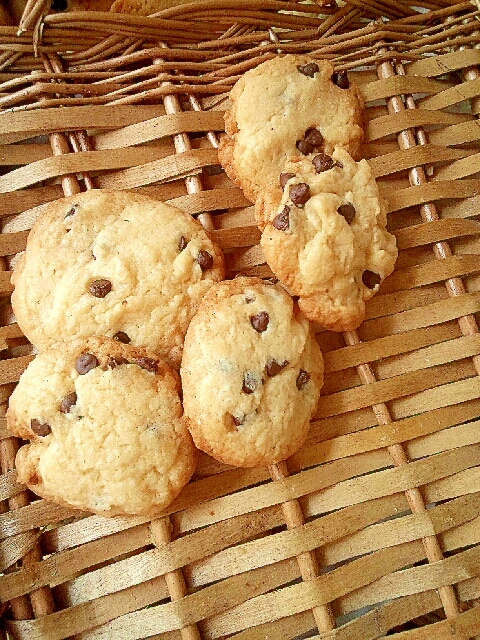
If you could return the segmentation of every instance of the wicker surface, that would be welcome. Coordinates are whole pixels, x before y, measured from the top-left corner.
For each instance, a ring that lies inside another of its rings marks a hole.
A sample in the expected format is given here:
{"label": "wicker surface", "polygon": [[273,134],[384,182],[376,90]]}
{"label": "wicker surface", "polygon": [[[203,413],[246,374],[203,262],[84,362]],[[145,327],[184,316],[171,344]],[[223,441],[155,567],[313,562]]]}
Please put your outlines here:
{"label": "wicker surface", "polygon": [[4,413],[9,393],[33,355],[14,321],[9,303],[11,269],[42,203],[94,187],[133,189],[172,202],[202,220],[225,251],[230,274],[271,275],[260,250],[251,205],[218,168],[216,149],[229,89],[242,73],[278,52],[310,52],[351,71],[367,100],[365,157],[369,158],[388,205],[390,229],[396,233],[400,254],[396,270],[369,304],[367,318],[358,331],[343,335],[318,331],[328,374],[323,396],[306,445],[287,463],[267,469],[231,469],[203,455],[194,478],[164,516],[152,523],[140,518],[102,519],[37,499],[16,482],[14,459],[18,444],[0,423],[0,613],[10,636],[23,639],[104,638],[214,639],[231,635],[239,640],[292,638],[307,635],[338,640],[372,640],[388,633],[410,640],[472,638],[480,632],[480,430],[480,337],[476,321],[480,308],[480,195],[480,86],[479,13],[475,4],[430,0],[413,4],[428,9],[427,14],[393,0],[355,0],[340,8],[272,1],[214,0],[171,8],[153,19],[104,14],[43,15],[46,2],[29,2],[19,36],[12,27],[0,27],[0,108],[0,185],[1,327],[0,397]]}

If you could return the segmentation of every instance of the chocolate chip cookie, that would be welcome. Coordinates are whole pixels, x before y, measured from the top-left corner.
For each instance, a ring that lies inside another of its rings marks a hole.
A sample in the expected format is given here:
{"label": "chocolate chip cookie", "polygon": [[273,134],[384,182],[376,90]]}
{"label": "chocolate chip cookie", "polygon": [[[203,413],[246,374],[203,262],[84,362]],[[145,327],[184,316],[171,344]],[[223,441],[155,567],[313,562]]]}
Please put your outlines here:
{"label": "chocolate chip cookie", "polygon": [[286,163],[278,179],[283,185],[283,193],[279,202],[278,189],[272,189],[263,200],[257,202],[257,206],[268,221],[261,238],[261,244],[267,261],[275,274],[289,289],[292,295],[299,296],[299,305],[306,317],[333,331],[347,331],[356,328],[365,317],[365,302],[377,292],[383,279],[393,271],[397,255],[395,238],[386,231],[386,216],[376,184],[367,161],[355,162],[343,148],[336,148],[331,155],[322,153],[306,158],[297,157]]}
{"label": "chocolate chip cookie", "polygon": [[99,335],[110,337],[122,335],[122,341],[154,351],[174,367],[179,367],[185,332],[200,300],[214,281],[224,279],[224,268],[222,252],[199,223],[180,210],[147,197],[122,191],[94,190],[48,204],[36,222],[29,236],[26,252],[16,266],[12,279],[15,289],[11,300],[18,324],[29,340],[41,351],[57,341]]}
{"label": "chocolate chip cookie", "polygon": [[205,296],[187,332],[181,370],[184,408],[196,446],[226,464],[244,467],[268,465],[285,459],[297,451],[305,440],[323,382],[323,359],[310,325],[303,317],[291,298],[281,286],[268,284],[259,279],[242,277],[214,285]]}
{"label": "chocolate chip cookie", "polygon": [[107,516],[122,514],[152,515],[161,511],[173,500],[190,478],[195,466],[195,451],[183,417],[179,393],[179,375],[152,353],[108,338],[90,338],[85,340],[56,345],[44,351],[33,360],[23,374],[11,397],[7,417],[7,425],[12,434],[31,442],[19,449],[16,461],[18,478],[37,494],[52,501]]}
{"label": "chocolate chip cookie", "polygon": [[247,72],[236,84],[230,94],[231,106],[225,115],[226,134],[221,141],[219,157],[227,173],[244,191],[247,197],[254,202],[260,192],[277,180],[287,159],[298,154],[325,153],[330,155],[336,145],[344,146],[353,156],[357,153],[363,137],[361,122],[363,103],[356,85],[350,83],[346,72],[335,73],[330,62],[313,60],[305,56],[287,55],[276,57]]}

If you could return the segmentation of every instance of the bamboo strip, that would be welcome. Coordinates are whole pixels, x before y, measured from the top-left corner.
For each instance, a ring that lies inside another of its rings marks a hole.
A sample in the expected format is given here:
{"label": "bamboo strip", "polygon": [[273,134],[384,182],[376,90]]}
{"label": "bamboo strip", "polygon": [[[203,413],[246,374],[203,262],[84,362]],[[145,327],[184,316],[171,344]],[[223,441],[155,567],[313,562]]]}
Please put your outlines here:
{"label": "bamboo strip", "polygon": [[478,129],[478,125],[475,122],[472,121],[446,127],[429,133],[429,140],[431,144],[441,145],[445,146],[452,145],[456,145],[478,141],[480,134]]}
{"label": "bamboo strip", "polygon": [[[464,161],[469,162],[473,155],[470,150],[456,149],[449,149],[448,147],[433,145],[426,145],[424,146],[413,147],[410,149],[397,151],[384,155],[377,156],[369,161],[375,178],[388,175],[396,172],[411,168],[420,164],[425,164],[435,162],[443,162],[460,158],[469,157]],[[449,179],[448,175],[445,179]]]}
{"label": "bamboo strip", "polygon": [[468,176],[472,176],[480,171],[480,154],[476,153],[471,155],[467,158],[451,163],[448,167],[443,167],[438,169],[434,178],[437,181],[449,180],[454,179],[459,179]]}
{"label": "bamboo strip", "polygon": [[452,82],[438,81],[433,80],[419,76],[405,75],[407,76],[393,76],[389,78],[376,79],[368,84],[361,85],[361,92],[365,102],[369,102],[407,93],[411,94],[418,93],[436,95],[444,90],[454,86]]}
{"label": "bamboo strip", "polygon": [[[406,596],[381,605],[331,632],[317,637],[323,640],[356,640],[360,638],[364,640],[375,640],[383,636],[393,627],[409,621],[411,617],[416,618],[442,606],[438,597],[434,592],[430,591],[414,596]],[[244,631],[232,636],[235,640],[257,640],[259,631],[271,640],[284,640],[290,630],[285,624],[290,618],[271,623],[267,623],[263,626]],[[299,630],[303,630],[300,626],[300,614],[291,620]]]}
{"label": "bamboo strip", "polygon": [[[372,555],[355,560],[318,578],[313,582],[302,583],[254,598],[223,615],[217,616],[215,628],[211,619],[209,626],[212,631],[230,633],[242,629],[247,619],[251,626],[280,617],[282,612],[296,613],[305,610],[305,606],[324,601],[335,593],[335,597],[341,597],[342,593],[349,586],[358,589],[364,584],[376,580],[375,575],[383,571],[394,571],[408,564],[413,558],[409,554],[411,550],[408,545],[397,549],[395,554],[389,554],[389,550],[376,552],[377,563],[372,566]],[[411,594],[423,589],[430,577],[429,584],[436,588],[446,579],[457,580],[463,578],[464,572],[459,556],[441,562],[439,567],[428,565],[416,568],[394,573],[383,580],[388,598],[392,597],[392,593]],[[465,562],[469,561],[468,570],[474,573],[479,568],[474,565],[479,552],[476,548],[472,553],[466,552],[459,554]],[[409,581],[416,574],[422,575],[422,587]],[[390,581],[394,582],[397,591],[386,586]],[[401,575],[405,574],[405,582],[398,580]]]}
{"label": "bamboo strip", "polygon": [[158,139],[162,137],[173,136],[183,132],[197,132],[209,130],[221,130],[224,126],[222,112],[215,111],[207,112],[166,112],[166,115],[123,127],[107,133],[100,134],[95,137],[95,149],[116,149],[136,145]]}
{"label": "bamboo strip", "polygon": [[[88,151],[73,153],[56,154],[52,157],[37,161],[8,173],[0,177],[0,190],[4,193],[14,191],[53,178],[66,174],[96,171],[104,171],[132,167],[129,175],[135,175],[154,165],[162,167],[171,165],[174,161],[168,154],[168,150],[162,148],[147,147],[143,148]],[[180,173],[187,170],[190,165],[194,168],[205,166],[206,163],[215,162],[216,157],[206,150],[194,150],[188,156],[188,160],[177,161],[177,169],[174,173]],[[112,183],[119,180],[120,171],[109,177],[104,175],[104,181]],[[133,187],[140,184],[132,184]]]}
{"label": "bamboo strip", "polygon": [[[130,189],[165,180],[177,179],[187,177],[203,167],[218,163],[217,151],[209,149],[198,149],[170,156],[141,165],[119,171],[109,175],[104,174],[97,179],[97,183],[100,188],[107,188]],[[106,153],[118,154],[119,150],[113,150]],[[104,153],[100,151],[91,154]]]}
{"label": "bamboo strip", "polygon": [[439,112],[423,110],[419,111],[410,111],[400,112],[379,117],[372,121],[368,122],[365,133],[367,141],[373,141],[393,134],[397,134],[406,129],[422,126],[431,125],[456,125],[468,121],[470,117],[466,114]]}
{"label": "bamboo strip", "polygon": [[477,97],[480,95],[480,78],[473,78],[453,87],[446,89],[435,95],[420,100],[417,104],[417,108],[421,109],[436,110],[444,109],[453,105],[457,104],[462,101]]}
{"label": "bamboo strip", "polygon": [[[368,341],[353,345],[352,349],[345,347],[332,350],[324,354],[325,366],[325,371],[330,373],[339,372],[345,369],[370,362],[380,361],[386,358],[403,354],[407,354],[432,345],[440,345],[443,341],[452,339],[450,328],[443,325],[430,326],[395,335],[390,335],[380,338],[373,338]],[[394,372],[398,371],[394,364]],[[398,359],[393,360],[396,364]]]}
{"label": "bamboo strip", "polygon": [[451,219],[446,220],[439,219],[400,229],[394,232],[399,250],[407,248],[454,238],[461,237],[465,235],[475,235],[480,233],[480,223],[476,221],[459,220]]}
{"label": "bamboo strip", "polygon": [[141,122],[164,115],[164,109],[160,106],[146,106],[138,105],[134,107],[112,106],[107,110],[93,105],[86,107],[63,107],[62,112],[62,123],[58,122],[58,111],[54,109],[43,109],[38,111],[21,113],[17,112],[10,113],[8,118],[0,118],[0,132],[2,139],[2,143],[8,144],[9,140],[4,136],[22,133],[27,137],[31,137],[43,133],[56,131],[65,129],[72,130],[93,128],[98,129],[114,129]]}

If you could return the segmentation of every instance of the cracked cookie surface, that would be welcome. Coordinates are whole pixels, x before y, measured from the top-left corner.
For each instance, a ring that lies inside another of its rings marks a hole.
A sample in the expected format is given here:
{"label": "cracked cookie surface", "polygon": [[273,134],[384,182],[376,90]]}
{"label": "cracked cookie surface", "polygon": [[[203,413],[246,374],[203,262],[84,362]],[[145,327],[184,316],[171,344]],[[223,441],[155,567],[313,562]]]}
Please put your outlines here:
{"label": "cracked cookie surface", "polygon": [[363,103],[357,87],[349,82],[345,73],[334,73],[333,67],[329,61],[315,61],[305,56],[287,55],[276,57],[247,72],[236,84],[230,94],[231,106],[225,115],[225,125],[226,135],[222,137],[219,153],[220,160],[230,178],[240,185],[248,198],[254,202],[260,192],[276,180],[286,160],[300,152],[308,154],[314,151],[332,152],[335,145],[342,145],[353,155],[357,153],[363,137],[361,122]]}
{"label": "cracked cookie surface", "polygon": [[323,382],[323,359],[310,325],[300,313],[291,298],[281,287],[268,284],[257,278],[239,278],[214,285],[206,295],[187,332],[181,371],[184,408],[196,446],[226,464],[247,467],[268,465],[285,459],[297,451],[305,440]]}
{"label": "cracked cookie surface", "polygon": [[199,223],[180,210],[145,196],[119,191],[94,190],[53,202],[43,211],[30,232],[26,251],[16,266],[12,278],[15,289],[12,295],[12,304],[18,324],[29,340],[41,351],[57,341],[99,335],[111,338],[121,331],[133,345],[153,350],[171,365],[178,368],[186,330],[200,300],[214,281],[224,279],[224,268],[222,252]]}
{"label": "cracked cookie surface", "polygon": [[348,331],[358,327],[365,315],[365,302],[378,291],[381,281],[393,271],[397,255],[395,238],[386,231],[386,216],[376,184],[367,161],[355,162],[344,149],[336,148],[331,156],[320,154],[306,158],[295,157],[284,165],[283,172],[288,175],[280,202],[278,189],[272,190],[258,206],[269,221],[262,234],[261,245],[268,263],[277,277],[287,286],[292,295],[299,296],[299,305],[306,317],[331,330]]}
{"label": "cracked cookie surface", "polygon": [[39,355],[28,365],[11,397],[7,417],[7,425],[12,434],[32,442],[18,449],[16,465],[19,480],[40,496],[59,503],[107,516],[122,514],[153,515],[166,507],[188,481],[195,467],[195,452],[183,413],[179,395],[180,383],[178,374],[156,356],[146,351],[106,338],[92,338],[52,347]]}

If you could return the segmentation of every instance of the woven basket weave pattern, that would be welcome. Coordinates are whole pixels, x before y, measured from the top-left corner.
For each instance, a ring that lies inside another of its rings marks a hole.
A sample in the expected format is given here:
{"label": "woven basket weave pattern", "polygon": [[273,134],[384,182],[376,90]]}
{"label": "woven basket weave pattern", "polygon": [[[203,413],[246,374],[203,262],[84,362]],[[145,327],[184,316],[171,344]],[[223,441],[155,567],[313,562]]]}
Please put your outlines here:
{"label": "woven basket weave pattern", "polygon": [[161,519],[100,518],[37,499],[17,483],[14,460],[19,444],[0,421],[0,609],[9,636],[26,640],[84,638],[192,640],[222,638],[283,640],[303,635],[340,640],[373,640],[389,633],[408,640],[470,638],[480,635],[480,380],[480,336],[476,320],[480,307],[479,214],[480,12],[474,4],[429,0],[417,3],[427,14],[392,0],[362,0],[327,8],[276,1],[211,0],[166,10],[154,18],[88,13],[47,15],[46,2],[29,2],[18,36],[14,27],[0,27],[0,267],[1,323],[0,400],[4,414],[12,387],[34,355],[12,315],[10,272],[44,203],[92,188],[132,189],[173,203],[198,218],[225,251],[229,278],[238,273],[271,277],[261,251],[251,204],[218,167],[217,146],[230,89],[241,74],[277,53],[304,52],[333,61],[359,84],[366,102],[364,156],[369,160],[387,205],[390,230],[395,233],[400,251],[396,269],[367,307],[367,319],[357,331],[342,335],[318,330],[317,338],[325,353],[326,384],[306,445],[288,462],[265,469],[231,469],[202,454],[194,478]]}

